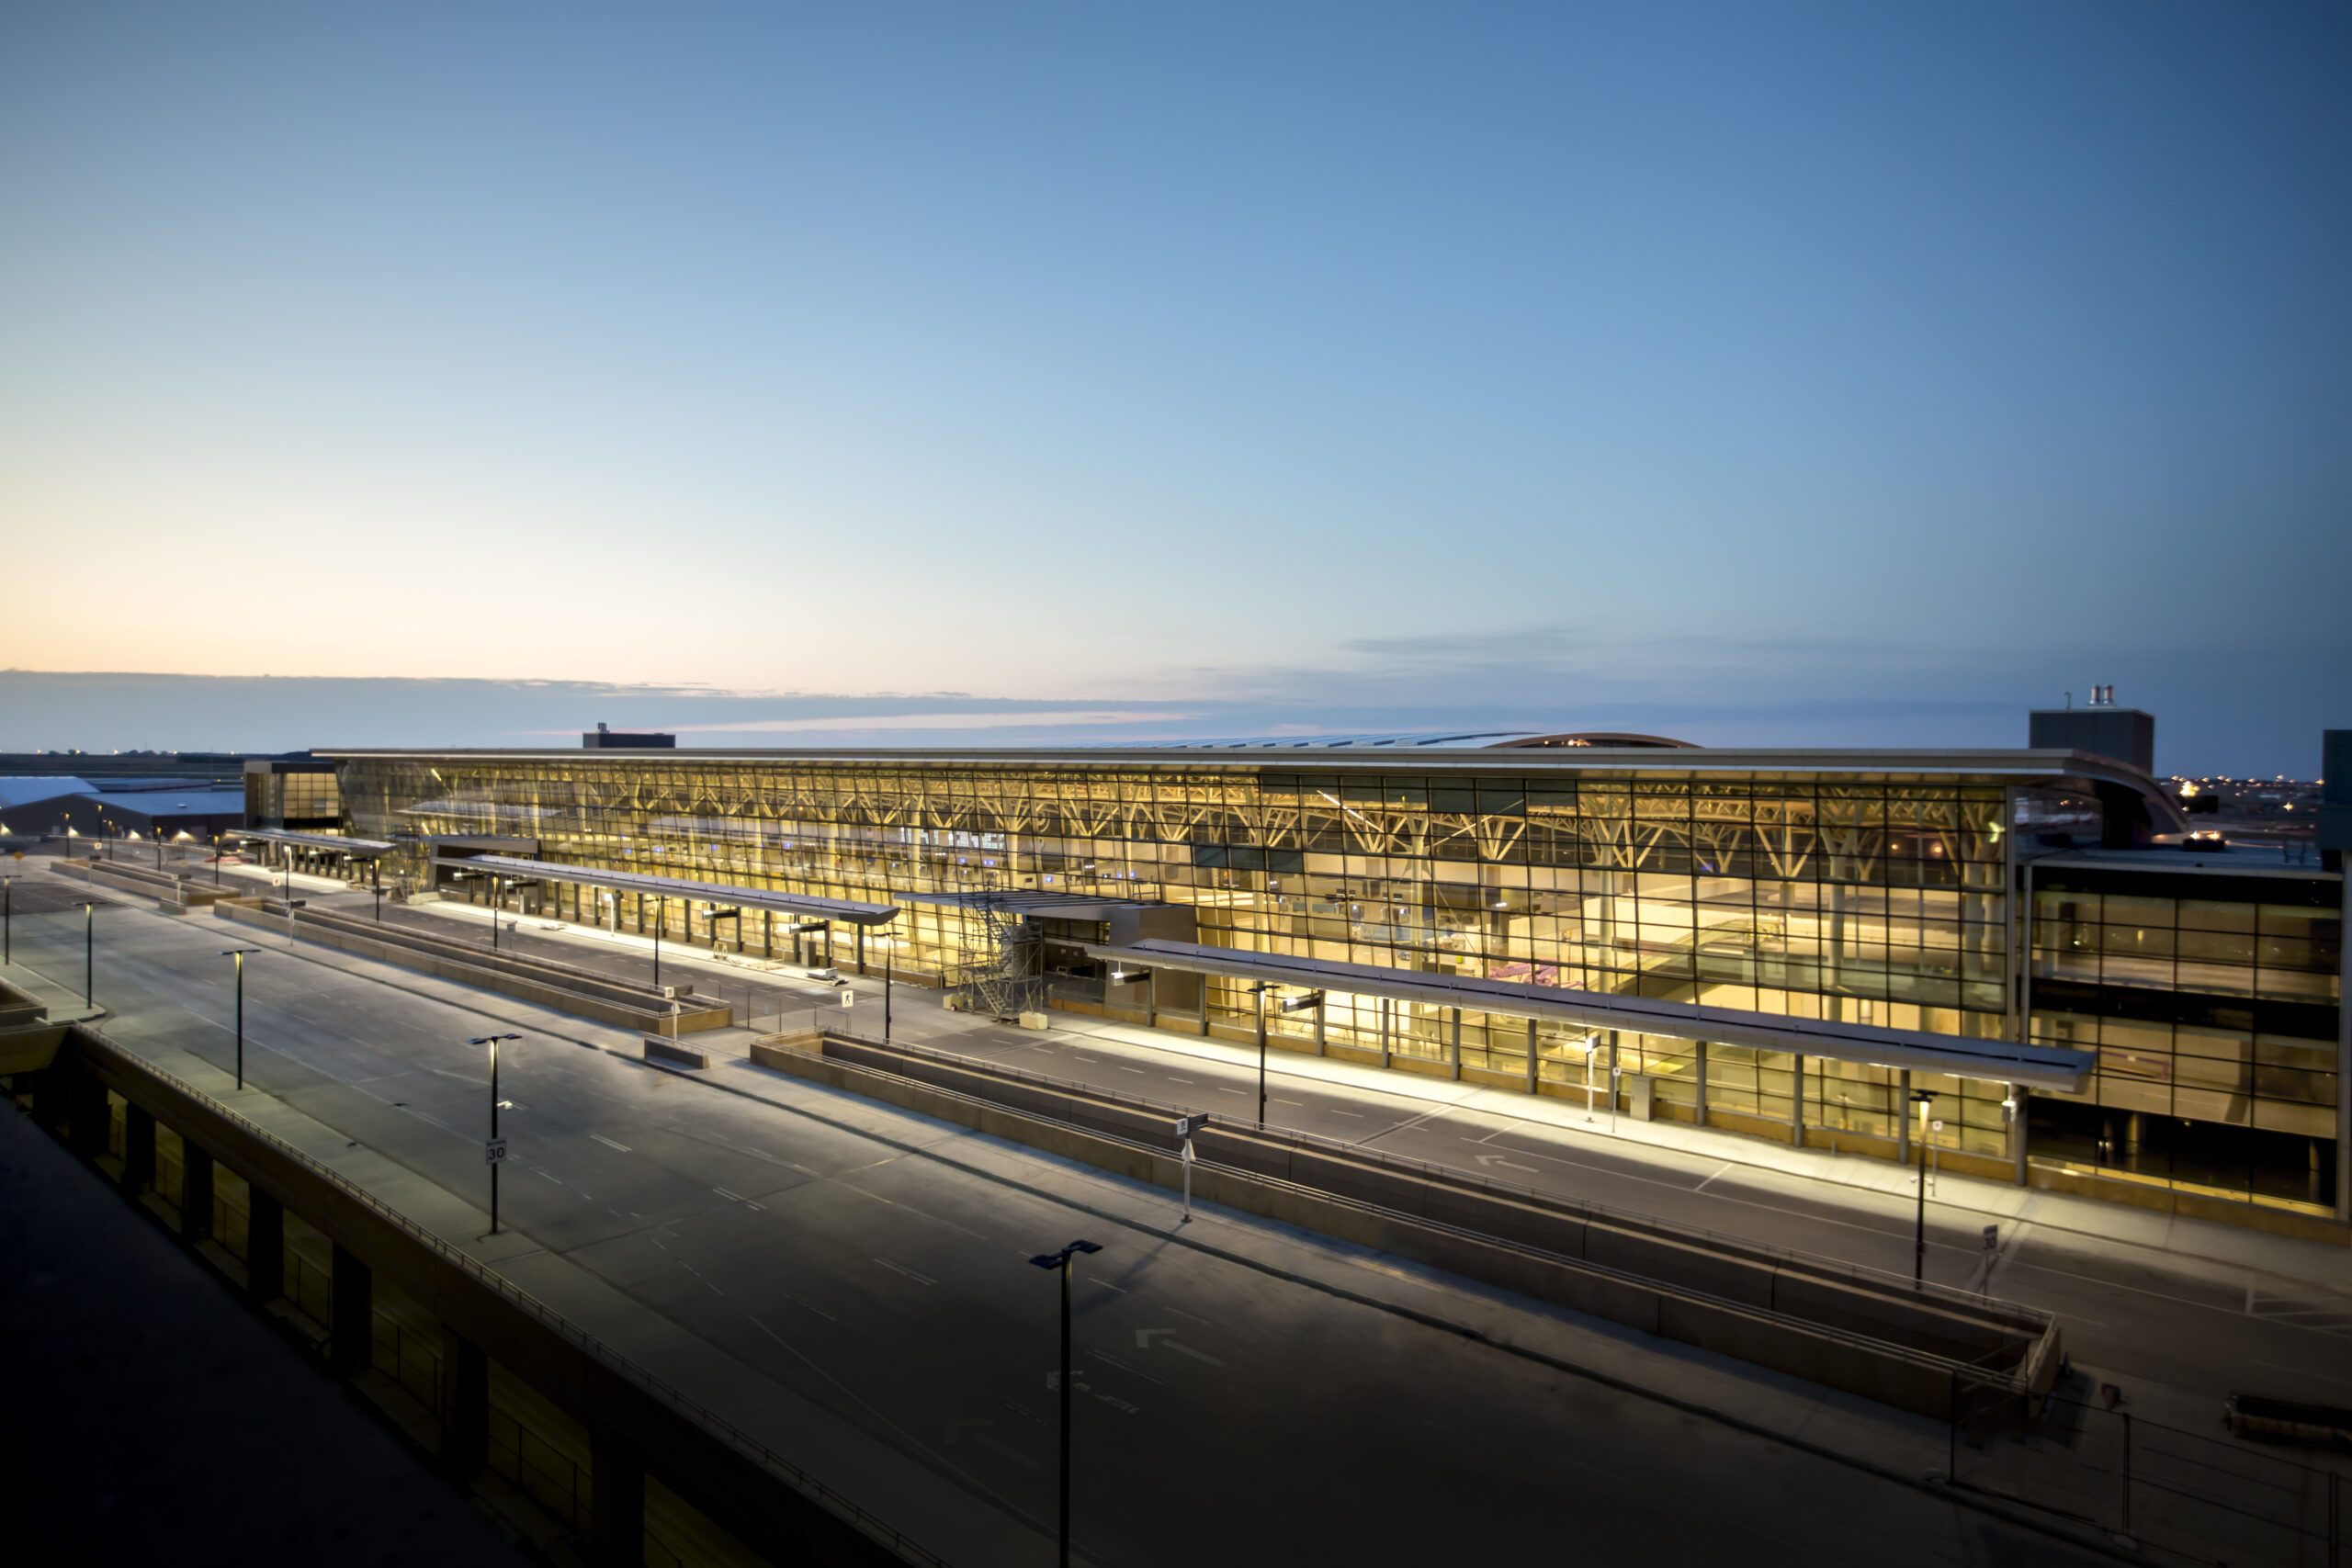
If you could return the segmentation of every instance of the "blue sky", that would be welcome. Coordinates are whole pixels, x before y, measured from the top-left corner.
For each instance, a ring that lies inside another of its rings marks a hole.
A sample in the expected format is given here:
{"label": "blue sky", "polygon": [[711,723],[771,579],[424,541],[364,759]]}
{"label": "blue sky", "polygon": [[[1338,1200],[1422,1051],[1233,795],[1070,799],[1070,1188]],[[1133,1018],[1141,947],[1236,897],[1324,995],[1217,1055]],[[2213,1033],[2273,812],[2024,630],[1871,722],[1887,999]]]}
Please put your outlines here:
{"label": "blue sky", "polygon": [[[2164,766],[2309,773],[2322,725],[2348,725],[2344,586],[2352,558],[2352,14],[2332,7],[1346,6],[13,7],[0,17],[0,555],[12,568],[0,662],[22,671],[532,681],[773,694],[969,694],[1057,714],[1182,713],[1347,728],[1492,713],[1753,743],[2016,744],[2025,708],[2105,681],[2160,714]],[[19,707],[0,743],[130,745]],[[927,710],[776,700],[741,718]],[[33,562],[74,563],[90,595],[28,591]],[[397,704],[294,741],[364,741]]]}

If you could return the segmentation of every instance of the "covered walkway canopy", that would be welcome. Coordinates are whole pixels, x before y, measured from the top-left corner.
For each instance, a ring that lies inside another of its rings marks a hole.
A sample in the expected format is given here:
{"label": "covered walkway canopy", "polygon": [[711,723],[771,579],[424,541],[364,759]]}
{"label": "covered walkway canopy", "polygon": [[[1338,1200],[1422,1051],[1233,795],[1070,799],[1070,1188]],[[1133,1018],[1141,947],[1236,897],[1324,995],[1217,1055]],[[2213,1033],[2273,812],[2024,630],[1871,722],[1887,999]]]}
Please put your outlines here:
{"label": "covered walkway canopy", "polygon": [[356,858],[376,859],[403,847],[390,842],[334,835],[274,829],[235,829],[227,836],[284,845],[316,852],[344,853]]}
{"label": "covered walkway canopy", "polygon": [[619,872],[497,854],[451,855],[434,854],[435,866],[473,871],[514,880],[560,882],[653,897],[707,902],[728,908],[765,911],[862,927],[888,924],[900,912],[898,906],[828,898],[633,872]]}
{"label": "covered walkway canopy", "polygon": [[1149,939],[1128,945],[1087,945],[1087,954],[1132,967],[1163,969],[1562,1023],[1579,1028],[1626,1031],[1669,1038],[1703,1041],[1891,1068],[1929,1072],[2073,1092],[2094,1064],[2088,1053],[1915,1031],[1905,1031],[1513,982],[1428,973]]}

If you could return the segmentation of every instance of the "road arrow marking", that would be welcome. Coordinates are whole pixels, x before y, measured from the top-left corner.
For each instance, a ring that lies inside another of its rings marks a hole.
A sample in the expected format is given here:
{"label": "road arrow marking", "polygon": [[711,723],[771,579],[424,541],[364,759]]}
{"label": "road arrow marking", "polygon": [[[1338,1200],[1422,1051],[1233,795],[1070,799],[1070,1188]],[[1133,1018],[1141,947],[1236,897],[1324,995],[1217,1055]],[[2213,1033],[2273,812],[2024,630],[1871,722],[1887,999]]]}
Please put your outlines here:
{"label": "road arrow marking", "polygon": [[1501,1156],[1482,1155],[1473,1157],[1483,1167],[1490,1167],[1499,1165],[1505,1168],[1531,1174],[1541,1174],[1536,1168],[1517,1164]]}

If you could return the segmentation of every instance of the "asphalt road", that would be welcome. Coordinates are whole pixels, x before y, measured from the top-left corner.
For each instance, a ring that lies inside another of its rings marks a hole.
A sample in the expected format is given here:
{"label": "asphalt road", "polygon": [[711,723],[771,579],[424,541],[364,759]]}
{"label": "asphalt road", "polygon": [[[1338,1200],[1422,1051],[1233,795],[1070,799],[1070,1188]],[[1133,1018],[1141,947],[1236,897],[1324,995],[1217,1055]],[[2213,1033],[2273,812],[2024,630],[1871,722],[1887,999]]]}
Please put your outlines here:
{"label": "asphalt road", "polygon": [[[2154,1414],[2204,1425],[2220,1400],[2234,1391],[2352,1401],[2352,1289],[2351,1276],[2338,1247],[2269,1240],[2274,1254],[2310,1249],[2310,1266],[2286,1271],[2190,1257],[2124,1239],[2007,1219],[1965,1206],[1970,1182],[1940,1179],[1928,1207],[1927,1278],[1953,1287],[1979,1287],[1983,1225],[1998,1219],[2004,1237],[1992,1280],[2000,1294],[2058,1314],[2071,1355],[2102,1379],[2145,1385]],[[1905,1276],[1912,1270],[1916,1214],[1913,1195],[1846,1187],[1604,1136],[1605,1111],[1590,1135],[1470,1107],[1434,1106],[1416,1096],[1329,1085],[1284,1072],[1277,1052],[1267,1111],[1273,1124],[1528,1187]],[[1058,1015],[1055,1032],[1041,1035],[939,1009],[935,993],[907,989],[896,1010],[897,1036],[1068,1079],[1235,1118],[1257,1115],[1255,1072],[1135,1042],[1140,1032],[1105,1030],[1098,1039],[1072,1032],[1090,1021]],[[666,949],[666,976],[795,1021],[817,1009],[827,993],[796,970],[769,976],[698,962],[695,950]],[[548,931],[521,916],[500,940],[524,951],[650,979],[651,955],[640,945]],[[386,908],[386,918],[487,943],[487,919]],[[827,1008],[825,1021],[877,1034],[872,980],[857,983],[865,1001],[846,1018]]]}
{"label": "asphalt road", "polygon": [[[973,1135],[897,1116],[903,1137],[870,1136],[578,1047],[627,1036],[393,970],[274,947],[247,966],[248,1075],[255,1085],[458,1194],[479,1199],[487,1090],[483,1055],[463,1040],[512,1020],[529,1036],[506,1055],[507,1222],[733,1356],[1031,1521],[1052,1517],[1055,1287],[1027,1258],[1079,1235],[1105,1245],[1082,1269],[1076,1296],[1080,1385],[1075,1530],[1083,1553],[1105,1562],[1365,1561],[1575,1552],[1614,1563],[1729,1559],[1878,1563],[1894,1554],[1965,1563],[2076,1562],[2071,1551],[1923,1491],[1505,1354],[1451,1333],[1083,1213],[1055,1194],[1064,1168],[1019,1153],[1036,1180],[986,1179],[920,1152]],[[250,927],[101,910],[98,993],[116,1037],[228,1059],[232,998],[222,947],[256,944]],[[17,958],[62,982],[79,971],[79,919],[53,914],[18,923]]]}
{"label": "asphalt road", "polygon": [[[1547,1191],[1904,1275],[1911,1271],[1917,1213],[1910,1197],[1835,1187],[1724,1161],[1667,1156],[1648,1146],[1564,1138],[1550,1125],[1278,1077],[1271,1092],[1270,1120],[1281,1125]],[[2302,1279],[2195,1258],[2075,1232],[2003,1223],[2007,1238],[1994,1280],[1999,1294],[2057,1313],[2077,1361],[2219,1400],[2232,1390],[2292,1388],[2310,1378],[2352,1397],[2352,1297]],[[1057,1040],[1001,1029],[935,1032],[927,1042],[1036,1071],[1231,1115],[1255,1117],[1257,1090],[1251,1075],[1199,1059],[1152,1062],[1154,1052]],[[1928,1211],[1928,1279],[1956,1287],[1975,1284],[1985,1214],[1934,1201]],[[1939,1181],[1939,1200],[1962,1185]]]}
{"label": "asphalt road", "polygon": [[[2058,1314],[2071,1355],[2101,1380],[2144,1385],[2151,1414],[2203,1426],[2219,1401],[2233,1391],[2352,1401],[2352,1273],[2340,1249],[2265,1237],[2269,1256],[2306,1255],[2288,1269],[2195,1258],[2117,1236],[2012,1220],[1968,1206],[1969,1181],[1939,1179],[1928,1207],[1927,1278],[1943,1284],[1979,1289],[1984,1224],[1998,1221],[2004,1241],[1991,1277],[1998,1293]],[[1913,1196],[1826,1183],[1603,1135],[1605,1112],[1590,1134],[1471,1107],[1434,1106],[1419,1096],[1332,1085],[1286,1073],[1277,1052],[1268,1112],[1275,1124],[1531,1188],[1905,1276],[1912,1270],[1916,1213]],[[1061,1015],[1045,1036],[939,1009],[934,992],[901,991],[898,1036],[1080,1082],[1238,1118],[1257,1114],[1255,1072],[1176,1051],[1142,1032],[1106,1030],[1089,1039],[1086,1021]],[[695,949],[665,948],[665,977],[691,979],[700,992],[739,998],[749,1010],[795,1021],[819,1010],[827,993],[797,969],[768,975],[703,962]],[[577,931],[549,932],[533,917],[513,917],[501,941],[522,951],[650,979],[651,954],[640,942],[615,942]],[[487,943],[487,920],[475,909],[453,915],[385,906],[385,918]],[[826,1021],[877,1033],[871,979],[857,984],[867,1003],[847,1017],[825,1009]],[[368,908],[366,899],[326,899],[346,908]]]}

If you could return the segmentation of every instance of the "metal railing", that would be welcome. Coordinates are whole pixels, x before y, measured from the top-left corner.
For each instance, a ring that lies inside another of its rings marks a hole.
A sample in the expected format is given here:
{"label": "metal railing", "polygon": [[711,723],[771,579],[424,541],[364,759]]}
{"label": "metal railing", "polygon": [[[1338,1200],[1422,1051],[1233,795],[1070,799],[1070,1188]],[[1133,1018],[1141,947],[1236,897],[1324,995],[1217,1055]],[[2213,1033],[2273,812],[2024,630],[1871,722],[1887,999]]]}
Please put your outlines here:
{"label": "metal railing", "polygon": [[1953,1423],[1949,1477],[1956,1487],[2019,1503],[2198,1561],[2213,1563],[2277,1562],[2338,1568],[2347,1561],[2343,1473],[2259,1450],[2228,1438],[2190,1431],[2062,1393],[2046,1401],[2042,1418],[2030,1428],[1972,1431],[1964,1420]]}
{"label": "metal railing", "polygon": [[99,1029],[77,1024],[79,1033],[98,1043],[130,1069],[205,1106],[240,1132],[373,1213],[379,1219],[602,1364],[605,1369],[729,1444],[793,1490],[909,1561],[933,1568],[948,1568],[947,1561],[775,1452],[759,1439],[660,1379],[649,1370],[578,1326],[474,1258],[427,1231],[361,1187],[194,1086],[137,1055]]}
{"label": "metal railing", "polygon": [[[588,1503],[583,1482],[589,1479],[580,1465],[507,1411],[493,1407],[490,1413],[489,1461],[492,1471],[514,1483],[531,1500],[576,1531],[585,1527]],[[511,1438],[501,1428],[512,1428]],[[539,1450],[535,1461],[532,1449]]]}
{"label": "metal railing", "polygon": [[437,1416],[441,1409],[443,1357],[436,1340],[428,1342],[420,1335],[410,1334],[406,1326],[378,1308],[372,1313],[371,1364]]}

